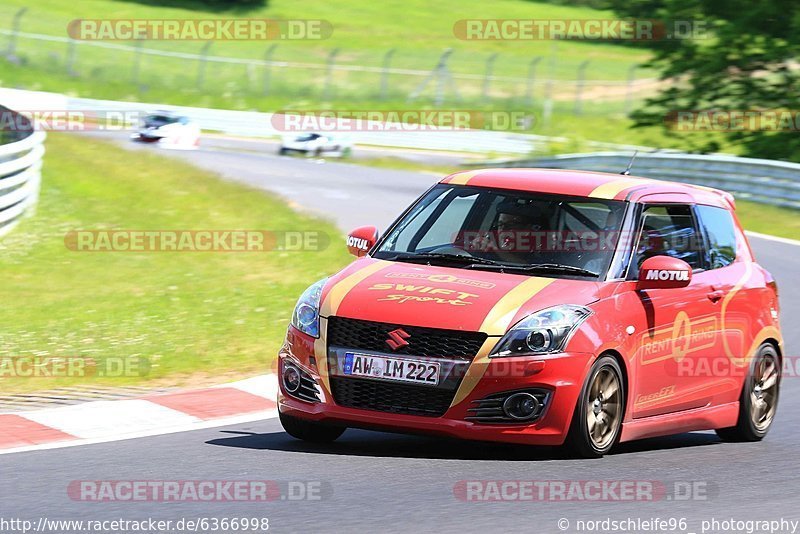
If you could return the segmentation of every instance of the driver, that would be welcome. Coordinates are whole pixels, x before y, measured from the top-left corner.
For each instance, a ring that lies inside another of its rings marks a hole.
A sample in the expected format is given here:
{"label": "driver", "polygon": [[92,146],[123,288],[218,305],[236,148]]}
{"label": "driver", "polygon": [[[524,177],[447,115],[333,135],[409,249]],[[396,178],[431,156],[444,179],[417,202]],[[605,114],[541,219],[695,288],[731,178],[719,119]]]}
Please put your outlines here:
{"label": "driver", "polygon": [[540,234],[547,226],[547,218],[543,213],[540,205],[529,202],[520,202],[512,201],[499,204],[497,210],[498,214],[494,227],[497,245],[497,256],[502,262],[530,264],[531,253],[536,250],[539,239],[536,234]]}

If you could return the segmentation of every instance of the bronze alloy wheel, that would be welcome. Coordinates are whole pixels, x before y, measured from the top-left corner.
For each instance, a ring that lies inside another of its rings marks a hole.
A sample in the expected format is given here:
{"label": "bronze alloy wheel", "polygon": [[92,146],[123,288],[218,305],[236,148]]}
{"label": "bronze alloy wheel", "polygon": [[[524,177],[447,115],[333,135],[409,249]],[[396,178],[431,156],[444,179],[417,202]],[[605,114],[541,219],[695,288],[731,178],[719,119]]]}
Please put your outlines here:
{"label": "bronze alloy wheel", "polygon": [[716,429],[716,433],[724,441],[740,442],[745,441],[758,441],[764,438],[773,423],[777,409],[781,379],[781,360],[776,347],[769,343],[764,343],[758,349],[752,361],[739,398],[739,412],[736,426],[726,428]]}
{"label": "bronze alloy wheel", "polygon": [[774,417],[777,403],[779,369],[777,359],[774,353],[766,352],[756,363],[753,374],[749,379],[750,409],[750,417],[755,428],[760,432],[767,431]]}
{"label": "bronze alloy wheel", "polygon": [[614,370],[610,367],[602,367],[596,373],[591,384],[586,404],[586,419],[588,434],[597,449],[605,449],[616,437],[621,421],[622,407],[620,389],[620,381]]}
{"label": "bronze alloy wheel", "polygon": [[610,355],[602,355],[593,364],[585,379],[574,413],[565,445],[578,457],[587,458],[599,458],[611,450],[620,436],[625,409],[626,390],[622,369],[616,359]]}

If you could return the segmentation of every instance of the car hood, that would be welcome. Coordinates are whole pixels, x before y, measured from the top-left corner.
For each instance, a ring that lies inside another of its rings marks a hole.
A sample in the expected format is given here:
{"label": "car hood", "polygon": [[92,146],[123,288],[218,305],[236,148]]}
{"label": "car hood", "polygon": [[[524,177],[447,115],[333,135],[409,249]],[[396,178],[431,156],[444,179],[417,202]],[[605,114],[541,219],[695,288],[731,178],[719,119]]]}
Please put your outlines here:
{"label": "car hood", "polygon": [[511,274],[415,264],[363,258],[356,261],[329,279],[322,290],[320,312],[323,317],[337,316],[385,323],[468,331],[483,331],[490,335],[501,335],[518,321],[533,312],[559,304],[587,305],[599,299],[604,284],[592,281]]}

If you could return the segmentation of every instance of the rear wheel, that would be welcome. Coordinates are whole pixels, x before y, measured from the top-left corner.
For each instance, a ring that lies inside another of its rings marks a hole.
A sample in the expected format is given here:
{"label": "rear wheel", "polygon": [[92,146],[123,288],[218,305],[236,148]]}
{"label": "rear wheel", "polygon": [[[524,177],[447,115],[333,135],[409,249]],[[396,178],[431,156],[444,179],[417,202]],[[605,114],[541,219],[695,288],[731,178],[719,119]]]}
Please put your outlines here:
{"label": "rear wheel", "polygon": [[607,453],[617,441],[621,427],[625,403],[625,394],[621,368],[612,356],[603,356],[594,363],[587,378],[572,420],[567,445],[576,456],[587,458],[598,458]]}
{"label": "rear wheel", "polygon": [[760,346],[750,365],[749,371],[743,387],[739,403],[739,414],[736,426],[716,430],[717,435],[724,441],[738,442],[757,441],[762,440],[769,430],[777,409],[781,373],[780,362],[777,351],[773,345],[766,343]]}
{"label": "rear wheel", "polygon": [[325,424],[301,419],[281,413],[279,413],[279,419],[285,431],[293,437],[306,441],[318,443],[328,443],[337,439],[346,429],[345,427],[329,425]]}

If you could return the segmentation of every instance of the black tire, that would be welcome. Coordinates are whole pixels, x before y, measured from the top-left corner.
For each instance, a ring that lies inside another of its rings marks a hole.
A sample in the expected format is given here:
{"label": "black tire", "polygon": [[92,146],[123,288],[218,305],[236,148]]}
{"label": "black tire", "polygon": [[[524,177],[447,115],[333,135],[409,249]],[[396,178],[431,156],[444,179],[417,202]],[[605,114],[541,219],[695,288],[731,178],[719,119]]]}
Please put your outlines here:
{"label": "black tire", "polygon": [[323,152],[322,148],[317,148],[314,152],[314,157],[320,158],[323,154]]}
{"label": "black tire", "polygon": [[[774,419],[778,404],[781,375],[781,364],[777,351],[773,345],[766,343],[761,345],[751,363],[741,391],[739,402],[739,413],[736,426],[714,430],[723,441],[732,442],[750,442],[762,440],[768,432]],[[774,379],[774,387],[764,388],[765,383]],[[764,374],[771,367],[774,373],[768,376]],[[759,411],[764,404],[770,408],[763,412]]]}
{"label": "black tire", "polygon": [[285,155],[289,152],[286,149],[281,147],[278,152],[280,156],[281,155]]}
{"label": "black tire", "polygon": [[345,427],[329,425],[301,419],[281,413],[279,413],[279,419],[281,424],[286,432],[293,437],[302,440],[317,443],[329,443],[335,441],[346,429]]}
{"label": "black tire", "polygon": [[[566,444],[567,448],[574,456],[582,458],[599,458],[610,451],[619,439],[625,407],[626,394],[622,371],[616,359],[610,356],[601,356],[592,366],[585,381],[574,412]],[[610,427],[608,432],[600,432],[599,438],[593,438],[589,429],[589,411],[593,411],[594,427],[602,424]],[[601,384],[606,377],[614,377],[610,387],[617,387],[610,395],[606,392],[596,390],[596,385]],[[613,410],[613,418],[608,419]],[[602,401],[605,394],[605,402]]]}

